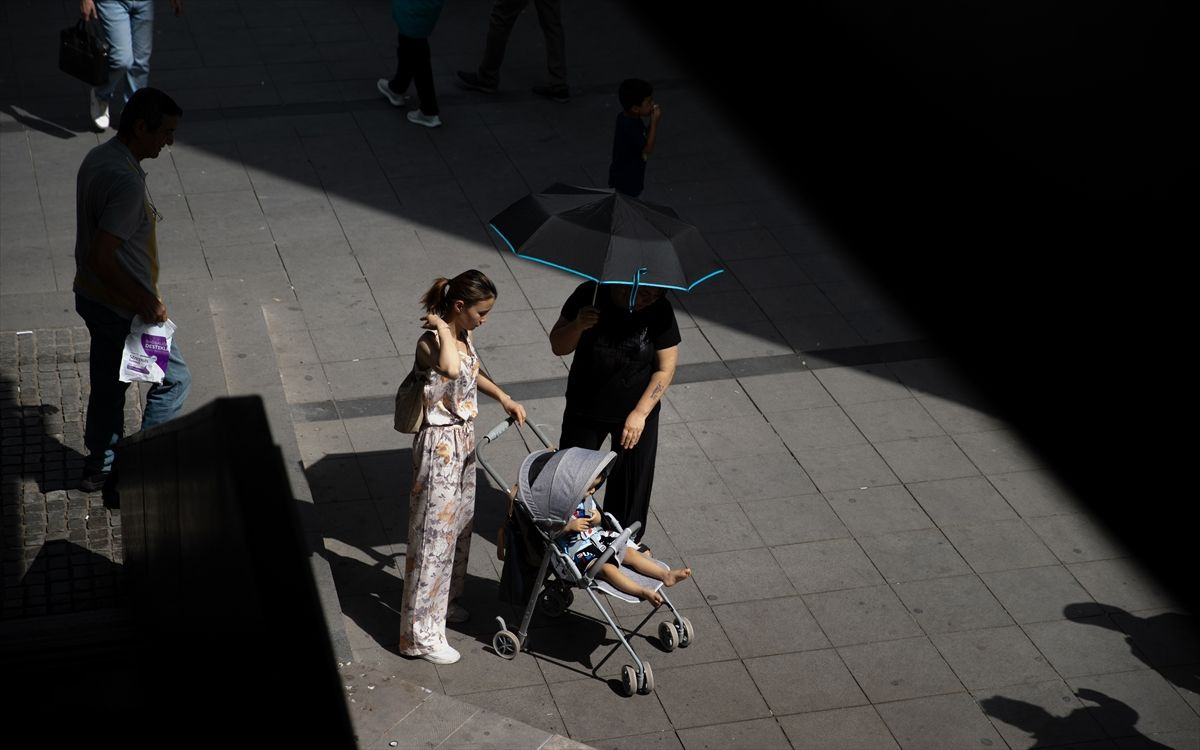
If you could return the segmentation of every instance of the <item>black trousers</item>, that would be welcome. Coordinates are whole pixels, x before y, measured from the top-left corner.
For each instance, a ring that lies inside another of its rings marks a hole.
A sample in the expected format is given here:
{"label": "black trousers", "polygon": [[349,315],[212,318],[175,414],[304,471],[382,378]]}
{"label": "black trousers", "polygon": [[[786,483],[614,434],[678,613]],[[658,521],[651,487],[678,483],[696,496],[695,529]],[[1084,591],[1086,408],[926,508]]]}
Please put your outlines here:
{"label": "black trousers", "polygon": [[623,527],[639,521],[642,529],[633,537],[639,542],[645,531],[655,469],[660,409],[656,407],[647,419],[639,442],[630,451],[619,448],[624,423],[610,423],[564,413],[560,442],[561,448],[576,447],[599,450],[606,437],[610,438],[610,447],[618,454],[605,486],[603,504],[605,512],[612,513]]}
{"label": "black trousers", "polygon": [[409,87],[410,83],[415,85],[421,112],[426,115],[438,115],[439,111],[433,82],[430,45],[427,38],[413,38],[397,33],[397,66],[395,75],[389,82],[389,89],[398,94],[404,94]]}

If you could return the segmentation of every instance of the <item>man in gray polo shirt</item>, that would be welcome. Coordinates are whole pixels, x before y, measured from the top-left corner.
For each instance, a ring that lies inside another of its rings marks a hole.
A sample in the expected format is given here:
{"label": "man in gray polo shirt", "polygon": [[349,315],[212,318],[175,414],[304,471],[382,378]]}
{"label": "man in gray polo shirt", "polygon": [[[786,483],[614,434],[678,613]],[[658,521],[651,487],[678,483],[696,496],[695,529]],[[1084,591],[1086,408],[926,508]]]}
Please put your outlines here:
{"label": "man in gray polo shirt", "polygon": [[[158,293],[158,257],[154,224],[159,217],[139,162],[157,157],[163,147],[172,143],[181,109],[168,95],[152,87],[138,90],[124,107],[116,137],[90,150],[77,174],[77,222],[75,294],[77,309],[90,333],[90,395],[87,408],[84,441],[88,454],[80,489],[91,492],[101,489],[111,475],[115,444],[122,436],[126,385],[118,379],[123,346],[135,314],[147,322],[166,322],[169,313]],[[142,422],[143,430],[177,416],[190,389],[191,375],[176,346],[172,342],[165,381],[150,387]]]}

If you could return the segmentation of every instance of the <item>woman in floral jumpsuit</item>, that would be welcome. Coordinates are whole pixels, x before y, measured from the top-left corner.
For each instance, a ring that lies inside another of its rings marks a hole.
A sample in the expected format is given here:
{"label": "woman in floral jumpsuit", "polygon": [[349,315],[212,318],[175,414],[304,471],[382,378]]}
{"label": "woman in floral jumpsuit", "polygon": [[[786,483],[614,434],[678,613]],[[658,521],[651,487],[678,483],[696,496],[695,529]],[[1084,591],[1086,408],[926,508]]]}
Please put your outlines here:
{"label": "woman in floral jumpsuit", "polygon": [[485,321],[496,300],[496,288],[486,275],[471,269],[452,279],[438,278],[421,300],[426,310],[422,326],[429,330],[417,341],[416,371],[425,381],[423,397],[424,422],[413,443],[414,478],[410,498],[409,525],[401,618],[400,653],[440,664],[453,664],[461,656],[447,641],[445,632],[448,609],[456,614],[456,620],[467,619],[465,608],[451,602],[463,592],[473,520],[475,490],[474,419],[477,414],[477,390],[498,400],[505,411],[523,423],[526,410],[480,372],[480,363],[470,333]]}

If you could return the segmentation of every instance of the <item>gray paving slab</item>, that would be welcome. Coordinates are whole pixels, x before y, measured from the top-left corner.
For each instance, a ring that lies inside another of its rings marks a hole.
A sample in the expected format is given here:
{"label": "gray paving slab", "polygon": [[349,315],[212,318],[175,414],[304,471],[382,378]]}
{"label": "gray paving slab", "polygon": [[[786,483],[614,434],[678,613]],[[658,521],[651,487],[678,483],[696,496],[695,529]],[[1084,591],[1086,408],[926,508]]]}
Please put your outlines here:
{"label": "gray paving slab", "polygon": [[930,518],[939,525],[965,525],[995,521],[1013,520],[1017,517],[1012,508],[986,478],[978,476],[922,482],[908,483],[906,487]]}
{"label": "gray paving slab", "polygon": [[1059,565],[983,573],[980,577],[1017,623],[1024,623],[1100,615],[1104,611],[1091,597],[1066,568]]}
{"label": "gray paving slab", "polygon": [[772,547],[782,545],[849,537],[850,534],[824,497],[818,494],[742,502],[741,506],[746,516],[754,526],[764,544]]}
{"label": "gray paving slab", "polygon": [[773,547],[771,551],[787,578],[799,594],[855,588],[879,584],[883,581],[878,571],[857,541],[853,539],[834,539]]}
{"label": "gray paving slab", "polygon": [[827,649],[748,659],[744,661],[759,690],[775,715],[822,710],[867,704],[868,700],[836,651]]}
{"label": "gray paving slab", "polygon": [[768,418],[772,426],[790,450],[796,453],[811,449],[855,445],[866,443],[864,436],[840,407],[829,407],[808,409],[801,411],[786,411],[769,414]]}
{"label": "gray paving slab", "polygon": [[752,376],[739,378],[739,382],[764,414],[770,415],[780,410],[807,409],[834,405],[836,403],[828,391],[812,372],[791,372],[766,376]]}
{"label": "gray paving slab", "polygon": [[922,630],[913,620],[889,586],[876,586],[810,594],[803,596],[804,602],[834,646],[842,646],[920,636]]}
{"label": "gray paving slab", "polygon": [[[789,452],[778,450],[773,452],[756,454],[735,459],[722,459],[711,461],[735,498],[741,501],[759,500],[809,494],[817,491],[815,486],[803,468]],[[661,452],[662,436],[660,432],[660,456]]]}
{"label": "gray paving slab", "polygon": [[801,599],[797,597],[781,597],[717,606],[712,609],[728,641],[742,659],[768,655],[828,648],[829,642]]}
{"label": "gray paving slab", "polygon": [[896,750],[899,746],[891,733],[874,708],[870,705],[780,717],[779,722],[795,750]]}
{"label": "gray paving slab", "polygon": [[805,450],[796,454],[798,461],[817,489],[822,492],[858,489],[875,486],[900,484],[899,480],[873,446],[867,445]]}
{"label": "gray paving slab", "polygon": [[969,690],[1010,685],[1042,682],[1055,678],[1055,673],[1019,626],[1014,626],[939,634],[930,636],[940,652]]}
{"label": "gray paving slab", "polygon": [[958,526],[946,526],[941,529],[955,548],[977,573],[982,573],[1048,565],[1058,561],[1022,519]]}
{"label": "gray paving slab", "polygon": [[656,693],[674,727],[681,728],[731,722],[752,718],[762,718],[771,715],[767,704],[756,689],[747,668],[739,659],[721,662],[663,669],[656,672]]}
{"label": "gray paving slab", "polygon": [[944,434],[943,430],[915,398],[907,398],[849,404],[843,404],[843,409],[866,438],[873,442],[893,441],[908,438],[930,437]]}
{"label": "gray paving slab", "polygon": [[558,706],[589,706],[588,711],[569,711],[561,715],[571,737],[592,744],[597,740],[608,738],[647,734],[671,729],[671,724],[656,695],[638,696],[628,699],[618,694],[615,688],[606,689],[589,680],[552,683],[549,688]]}
{"label": "gray paving slab", "polygon": [[857,536],[871,535],[928,528],[934,525],[906,488],[900,484],[881,487],[873,487],[862,490],[857,489],[824,493],[830,506],[849,530]]}
{"label": "gray paving slab", "polygon": [[969,695],[962,694],[918,698],[879,705],[875,707],[901,748],[927,748],[931,750],[961,750],[965,748],[989,748],[1001,745],[1003,740]]}
{"label": "gray paving slab", "polygon": [[764,543],[738,504],[705,504],[702,498],[697,498],[697,502],[689,506],[677,508],[656,508],[656,516],[668,535],[673,546],[685,556],[693,553],[716,552],[763,547]]}
{"label": "gray paving slab", "polygon": [[675,731],[667,730],[661,730],[656,732],[591,741],[593,745],[602,750],[632,750],[644,748],[648,750],[682,750],[683,747]]}
{"label": "gray paving slab", "polygon": [[693,580],[707,601],[712,604],[725,603],[791,595],[796,593],[781,568],[767,548],[758,548],[744,551],[697,554],[688,556],[688,564],[693,570]]}
{"label": "gray paving slab", "polygon": [[677,734],[685,750],[716,750],[733,747],[758,748],[765,750],[788,750],[791,746],[778,722],[773,719],[759,719],[747,721],[726,723],[714,726],[680,729]]}
{"label": "gray paving slab", "polygon": [[965,434],[999,429],[1005,426],[1000,419],[983,409],[955,398],[938,395],[918,393],[917,400],[946,433],[953,435]]}
{"label": "gray paving slab", "polygon": [[912,483],[971,476],[978,473],[976,468],[950,437],[944,435],[874,443],[874,447],[903,482]]}
{"label": "gray paving slab", "polygon": [[905,581],[930,579],[967,573],[971,570],[938,529],[924,529],[860,537],[859,542],[865,552],[885,579],[892,583]]}
{"label": "gray paving slab", "polygon": [[1035,469],[1008,473],[990,474],[988,479],[1022,517],[1031,518],[1043,516],[1078,512],[1082,509],[1078,502],[1060,480],[1054,477],[1052,473],[1043,469]]}
{"label": "gray paving slab", "polygon": [[886,365],[873,365],[864,367],[823,369],[815,372],[816,376],[840,404],[856,404],[908,398],[912,396],[908,390],[895,376]]}
{"label": "gray paving slab", "polygon": [[[685,511],[691,504],[735,504],[735,496],[727,486],[713,464],[706,459],[697,460],[677,461],[656,465],[653,504],[655,510]],[[667,415],[660,413],[660,419]]]}
{"label": "gray paving slab", "polygon": [[924,696],[955,693],[962,687],[959,679],[926,637],[840,647],[837,652],[867,697],[875,704]]}
{"label": "gray paving slab", "polygon": [[707,457],[714,461],[740,458],[768,453],[778,453],[782,447],[780,440],[765,420],[758,415],[717,420],[709,420],[689,422],[687,427]]}
{"label": "gray paving slab", "polygon": [[1108,622],[1101,623],[1096,621],[1105,618],[1101,617],[1026,624],[1022,626],[1034,644],[1059,674],[1066,678],[1138,669],[1143,666],[1142,661],[1132,653],[1122,634],[1107,628]]}
{"label": "gray paving slab", "polygon": [[1082,514],[1064,514],[1055,516],[1031,519],[1027,522],[1058,558],[1064,563],[1083,562],[1119,558],[1127,556],[1127,551],[1106,528],[1090,517]]}
{"label": "gray paving slab", "polygon": [[931,635],[1010,625],[1014,620],[988,588],[974,575],[956,576],[912,581],[896,584],[893,588],[926,633]]}
{"label": "gray paving slab", "polygon": [[1097,602],[1107,606],[1117,607],[1127,610],[1135,610],[1165,607],[1178,608],[1171,596],[1151,578],[1140,564],[1128,558],[1068,564],[1068,569],[1071,573]]}

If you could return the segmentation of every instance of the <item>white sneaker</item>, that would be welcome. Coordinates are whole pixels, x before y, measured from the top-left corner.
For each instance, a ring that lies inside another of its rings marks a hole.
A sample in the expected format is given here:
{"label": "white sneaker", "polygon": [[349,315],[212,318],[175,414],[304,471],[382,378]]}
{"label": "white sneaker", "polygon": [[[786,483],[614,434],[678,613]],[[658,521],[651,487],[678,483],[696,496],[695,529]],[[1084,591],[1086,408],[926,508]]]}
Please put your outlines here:
{"label": "white sneaker", "polygon": [[461,658],[461,654],[449,644],[445,644],[435,651],[424,654],[418,657],[437,665],[447,665],[455,663]]}
{"label": "white sneaker", "polygon": [[89,115],[94,125],[98,130],[103,131],[108,129],[110,123],[109,108],[108,102],[97,98],[95,89],[89,89]]}
{"label": "white sneaker", "polygon": [[410,122],[430,128],[435,128],[441,126],[442,122],[437,115],[428,116],[424,114],[419,110],[413,110],[407,113],[407,118]]}
{"label": "white sneaker", "polygon": [[388,100],[391,105],[398,107],[404,106],[408,101],[407,95],[394,93],[390,88],[388,79],[382,78],[377,80],[377,87],[381,94]]}
{"label": "white sneaker", "polygon": [[450,602],[448,606],[446,621],[448,623],[455,624],[464,623],[470,619],[470,611],[455,602]]}

